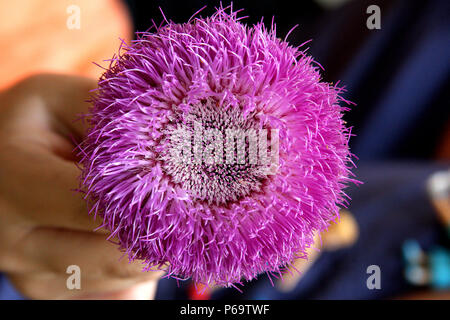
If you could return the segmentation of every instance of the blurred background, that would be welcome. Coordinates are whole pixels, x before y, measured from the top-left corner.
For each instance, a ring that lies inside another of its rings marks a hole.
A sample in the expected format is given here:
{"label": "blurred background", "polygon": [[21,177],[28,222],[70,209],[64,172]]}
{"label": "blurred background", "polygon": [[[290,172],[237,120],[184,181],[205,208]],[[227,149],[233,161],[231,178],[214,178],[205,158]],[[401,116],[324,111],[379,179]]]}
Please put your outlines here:
{"label": "blurred background", "polygon": [[[450,2],[446,0],[417,1],[399,0],[306,0],[300,1],[234,0],[233,9],[244,9],[240,16],[248,16],[243,22],[250,24],[263,20],[269,27],[273,17],[281,39],[296,25],[287,40],[294,46],[307,42],[308,51],[323,67],[322,76],[324,81],[338,83],[347,90],[343,97],[357,104],[344,116],[354,135],[350,141],[351,150],[357,157],[355,174],[364,184],[358,187],[350,186],[347,193],[352,197],[350,207],[342,211],[342,223],[334,225],[322,237],[323,243],[321,253],[313,252],[309,262],[300,262],[296,267],[304,272],[300,275],[287,275],[283,281],[263,275],[242,288],[242,293],[234,289],[196,290],[189,281],[177,283],[169,278],[160,280],[157,295],[159,299],[345,299],[450,298],[450,169]],[[103,70],[92,62],[105,66],[109,64],[106,60],[116,54],[121,40],[130,41],[135,31],[146,31],[152,24],[153,19],[157,25],[163,21],[160,7],[168,19],[181,23],[186,21],[203,6],[208,5],[199,15],[209,16],[221,2],[192,0],[179,1],[85,0],[61,0],[55,1],[33,0],[10,1],[0,0],[0,90],[31,74],[49,71],[99,77]],[[0,274],[0,298],[21,299],[13,287]],[[380,281],[371,281],[372,270],[380,270]],[[224,7],[231,1],[222,1]]]}

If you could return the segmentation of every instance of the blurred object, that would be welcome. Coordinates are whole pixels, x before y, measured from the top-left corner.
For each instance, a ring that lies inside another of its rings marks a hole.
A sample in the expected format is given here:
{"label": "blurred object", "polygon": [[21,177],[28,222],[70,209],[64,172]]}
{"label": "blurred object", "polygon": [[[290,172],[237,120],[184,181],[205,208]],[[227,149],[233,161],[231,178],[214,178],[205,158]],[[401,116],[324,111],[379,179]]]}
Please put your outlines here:
{"label": "blurred object", "polygon": [[[450,241],[450,169],[444,171],[440,171],[431,175],[427,182],[427,189],[440,221],[445,229],[447,238],[446,241]],[[433,288],[450,290],[450,248],[445,248],[440,246],[430,251],[429,256],[429,263],[431,271],[431,277],[430,281]]]}
{"label": "blurred object", "polygon": [[421,247],[420,246],[417,241],[411,240],[409,240],[404,242],[402,249],[405,260],[409,262],[409,263],[420,264],[424,264],[426,260],[425,254]]}
{"label": "blurred object", "polygon": [[441,221],[447,229],[450,237],[450,169],[446,171],[440,171],[434,174],[428,179],[427,184],[427,190],[429,194],[433,204],[437,211],[438,216]]}
{"label": "blurred object", "polygon": [[188,299],[191,300],[209,300],[212,292],[213,288],[200,284],[195,285],[191,282],[188,289]]}
{"label": "blurred object", "polygon": [[408,240],[403,244],[402,249],[403,256],[406,265],[405,270],[405,277],[407,281],[414,285],[418,286],[422,286],[426,285],[429,281],[429,273],[426,267],[427,258],[425,253],[422,249],[417,241],[413,240]]}
{"label": "blurred object", "polygon": [[[22,1],[1,1],[0,6],[0,60],[2,64],[0,71],[0,89],[5,87],[28,75],[39,72],[62,72],[94,77],[99,77],[104,70],[93,64],[93,61],[101,61],[112,58],[115,53],[120,42],[119,37],[129,41],[132,34],[131,24],[125,7],[120,0],[106,0],[94,1],[84,0],[72,1],[66,0],[49,2],[41,0],[24,0]],[[80,29],[69,29],[68,21],[75,12],[70,9],[79,7]]]}
{"label": "blurred object", "polygon": [[428,286],[437,290],[450,290],[450,252],[448,249],[438,246],[432,248],[426,252],[422,249],[417,241],[413,240],[407,240],[403,245],[402,251],[405,262],[405,279],[411,284],[415,286]]}
{"label": "blurred object", "polygon": [[[405,263],[405,278],[412,284],[418,286],[429,286],[434,289],[440,290],[445,289],[450,289],[450,249],[444,247],[440,244],[433,246],[427,251],[423,250],[417,240],[407,240],[403,245],[402,250]],[[450,239],[450,170],[434,172],[426,181],[427,191],[432,203],[436,210],[436,213],[445,230],[447,241]]]}
{"label": "blurred object", "polygon": [[450,250],[440,247],[438,247],[429,252],[429,261],[431,278],[430,281],[433,288],[441,290],[442,289],[450,289]]}
{"label": "blurred object", "polygon": [[428,270],[422,267],[423,266],[414,265],[412,266],[407,266],[405,270],[405,276],[407,280],[408,281],[412,284],[419,286],[423,286],[427,284],[429,281],[429,275]]}
{"label": "blurred object", "polygon": [[337,250],[342,248],[349,247],[357,241],[358,237],[359,230],[358,225],[355,219],[351,213],[347,210],[342,209],[340,212],[340,216],[339,220],[332,224],[330,226],[327,231],[322,234],[322,238],[323,246],[325,250]]}
{"label": "blurred object", "polygon": [[278,280],[277,286],[280,291],[287,292],[293,290],[301,278],[314,263],[320,254],[319,248],[322,247],[324,251],[333,251],[352,246],[357,240],[359,231],[357,222],[351,213],[346,210],[340,210],[340,217],[339,221],[332,223],[326,231],[321,234],[321,237],[316,236],[315,245],[307,250],[308,260],[300,258],[294,262],[292,267],[289,267],[287,273],[283,274],[282,279]]}

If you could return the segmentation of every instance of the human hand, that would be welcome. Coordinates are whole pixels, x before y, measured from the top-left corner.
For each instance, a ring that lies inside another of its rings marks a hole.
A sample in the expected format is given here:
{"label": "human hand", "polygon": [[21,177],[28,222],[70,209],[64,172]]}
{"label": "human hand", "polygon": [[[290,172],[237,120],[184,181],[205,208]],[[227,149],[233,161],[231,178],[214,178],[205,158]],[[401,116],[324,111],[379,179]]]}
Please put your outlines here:
{"label": "human hand", "polygon": [[[161,272],[141,272],[142,266],[139,262],[129,263],[127,257],[119,258],[123,255],[114,244],[105,240],[108,233],[104,230],[92,231],[102,224],[89,216],[86,204],[81,195],[73,190],[78,187],[79,170],[73,153],[74,145],[69,137],[81,140],[86,129],[83,121],[73,121],[88,108],[89,90],[95,88],[96,82],[87,78],[59,75],[36,75],[22,81],[0,94],[0,271],[5,272],[14,285],[24,296],[34,299],[98,298],[111,299],[149,299],[153,297]],[[68,290],[66,283],[69,276],[66,272],[69,265],[78,265],[81,271],[81,290]]]}

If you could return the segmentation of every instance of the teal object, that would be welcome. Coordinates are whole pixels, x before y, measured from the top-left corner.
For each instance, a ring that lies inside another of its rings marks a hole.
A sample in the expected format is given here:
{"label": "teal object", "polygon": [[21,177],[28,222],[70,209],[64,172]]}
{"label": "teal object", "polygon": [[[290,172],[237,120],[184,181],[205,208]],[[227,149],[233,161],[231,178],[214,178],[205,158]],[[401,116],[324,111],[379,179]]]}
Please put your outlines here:
{"label": "teal object", "polygon": [[407,264],[419,264],[421,261],[423,257],[424,253],[418,242],[415,240],[410,240],[412,239],[408,240],[403,243],[402,250],[403,256]]}
{"label": "teal object", "polygon": [[434,249],[429,252],[429,259],[431,275],[431,284],[434,288],[439,289],[450,289],[450,252],[444,248],[440,247]]}

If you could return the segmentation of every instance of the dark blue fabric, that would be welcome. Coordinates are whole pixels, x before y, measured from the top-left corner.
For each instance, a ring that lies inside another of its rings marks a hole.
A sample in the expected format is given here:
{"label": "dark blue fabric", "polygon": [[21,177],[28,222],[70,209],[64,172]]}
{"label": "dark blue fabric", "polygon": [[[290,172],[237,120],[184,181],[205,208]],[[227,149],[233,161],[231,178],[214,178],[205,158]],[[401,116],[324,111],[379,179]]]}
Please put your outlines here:
{"label": "dark blue fabric", "polygon": [[[436,112],[438,116],[448,119],[448,108],[446,113],[439,114],[437,110],[433,110],[433,97],[442,90],[447,89],[450,72],[450,22],[448,1],[446,6],[441,6],[430,4],[424,11],[415,24],[411,26],[410,35],[414,35],[411,40],[402,59],[398,61],[397,69],[395,75],[390,75],[383,91],[376,99],[374,111],[369,114],[363,126],[353,149],[354,153],[362,159],[380,159],[392,156],[400,143],[408,137],[408,131],[414,129],[426,112]],[[375,51],[376,42],[364,48],[368,51]],[[348,80],[344,76],[343,83],[353,83],[359,79]],[[392,25],[395,25],[395,21],[386,21]],[[379,59],[383,59],[383,54],[389,54],[384,52]]]}

